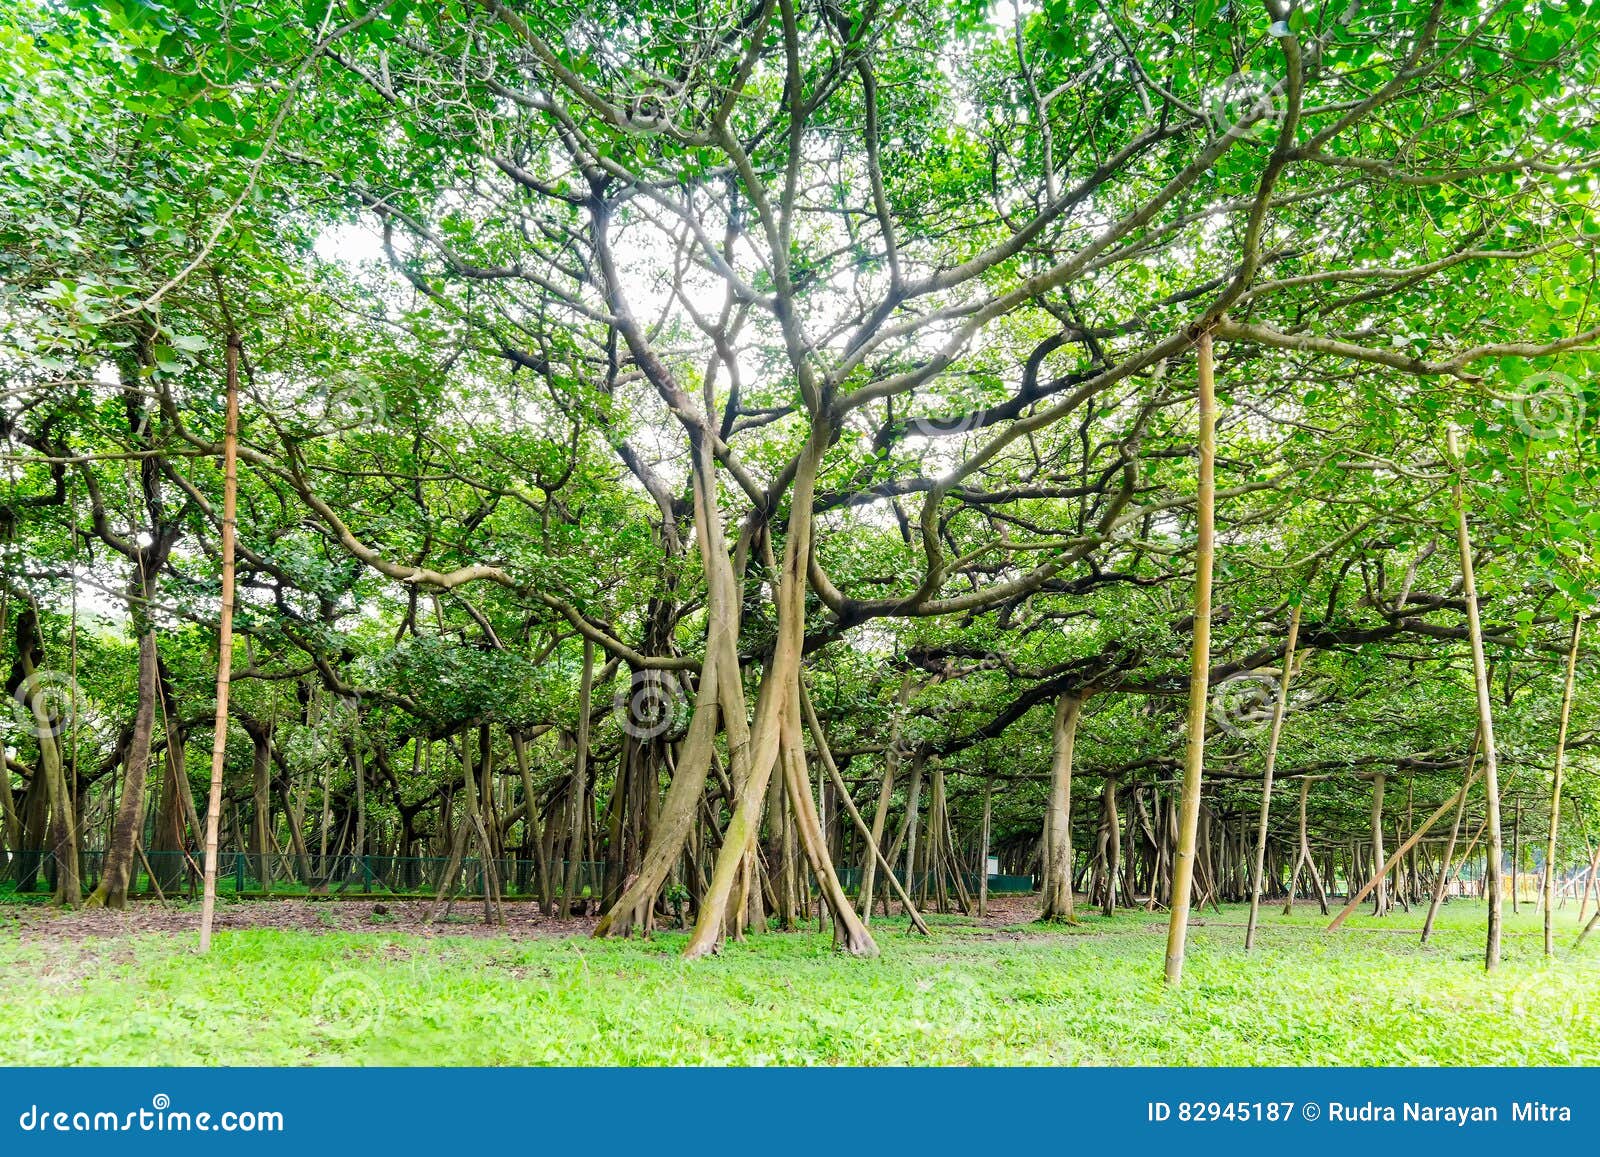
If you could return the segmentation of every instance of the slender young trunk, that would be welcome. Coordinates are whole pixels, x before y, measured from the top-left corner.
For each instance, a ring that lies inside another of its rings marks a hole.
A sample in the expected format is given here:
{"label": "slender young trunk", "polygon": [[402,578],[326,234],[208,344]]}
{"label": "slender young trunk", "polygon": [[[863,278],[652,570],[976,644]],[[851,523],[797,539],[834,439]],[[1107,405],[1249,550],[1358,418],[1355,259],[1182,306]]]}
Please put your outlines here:
{"label": "slender young trunk", "polygon": [[988,866],[991,830],[991,815],[993,776],[988,776],[985,781],[978,864],[979,885],[978,914],[980,919],[987,917],[989,871]]}
{"label": "slender young trunk", "polygon": [[881,860],[887,880],[898,881],[891,864],[883,860],[882,849],[887,817],[892,797],[896,767],[900,759],[897,754],[891,758],[886,758],[884,774],[870,831],[866,835],[869,846],[863,865],[862,883],[858,899],[858,907],[864,919],[870,923],[877,871]]}
{"label": "slender young trunk", "polygon": [[[859,897],[859,909],[864,921],[870,923],[878,860],[882,858],[881,851],[896,773],[902,758],[900,739],[905,709],[913,689],[912,676],[908,673],[903,676],[897,696],[895,710],[891,719],[889,738],[884,761],[884,775],[869,837],[869,850],[863,862],[862,881]],[[885,864],[885,872],[893,879],[893,869]]]}
{"label": "slender young trunk", "polygon": [[925,753],[919,752],[913,761],[912,778],[908,792],[903,830],[906,836],[905,845],[904,873],[907,889],[912,895],[921,897],[926,904],[926,890],[918,875],[918,843],[921,814],[921,793],[927,757]]}
{"label": "slender young trunk", "polygon": [[[345,748],[353,772],[355,795],[355,833],[352,851],[356,860],[355,869],[361,873],[363,885],[366,885],[367,823],[365,763],[361,748],[361,738],[359,733],[345,740]],[[360,716],[360,708],[358,703],[354,708],[358,728]]]}
{"label": "slender young trunk", "polygon": [[1555,754],[1543,883],[1543,950],[1547,957],[1553,955],[1553,915],[1557,849],[1562,798],[1565,755],[1571,709],[1575,686],[1575,666],[1580,643],[1583,618],[1581,611],[1575,611],[1571,630]]}
{"label": "slender young trunk", "polygon": [[1521,833],[1522,800],[1519,795],[1514,802],[1513,835],[1513,852],[1511,868],[1511,888],[1512,910],[1515,915],[1520,911],[1519,899],[1520,883]]}
{"label": "slender young trunk", "polygon": [[[797,678],[791,685],[788,703],[781,718],[780,757],[786,753],[783,763],[789,808],[802,851],[816,880],[820,895],[833,919],[835,945],[854,956],[875,957],[880,952],[870,933],[850,903],[827,854],[825,839],[807,775],[801,729],[801,683]],[[791,864],[787,870],[793,875],[794,869]]]}
{"label": "slender young trunk", "polygon": [[1487,797],[1487,858],[1484,883],[1488,902],[1488,913],[1485,948],[1485,969],[1491,972],[1498,966],[1501,954],[1502,899],[1500,883],[1503,844],[1501,828],[1497,755],[1493,728],[1492,707],[1474,571],[1457,432],[1452,425],[1447,434],[1449,458],[1455,471],[1453,486],[1456,511],[1457,539],[1468,619]]}
{"label": "slender young trunk", "polygon": [[469,824],[477,841],[484,896],[485,924],[503,924],[505,920],[502,905],[497,863],[492,843],[485,822],[480,793],[471,762],[471,738],[469,732],[464,731],[461,738],[464,766],[464,781],[463,792],[466,814],[465,824]]}
{"label": "slender young trunk", "polygon": [[526,738],[521,732],[510,730],[510,737],[524,794],[524,818],[525,832],[524,843],[531,845],[536,858],[537,888],[541,905],[547,915],[552,915],[551,906],[553,902],[548,862],[539,830],[537,800],[532,778]]}
{"label": "slender young trunk", "polygon": [[272,888],[270,821],[271,823],[271,732],[266,724],[257,724],[247,728],[252,741],[252,821],[249,831],[250,854],[256,865],[256,874],[263,891],[270,892]]}
{"label": "slender young trunk", "polygon": [[1474,771],[1459,790],[1457,794],[1440,806],[1389,858],[1378,866],[1374,874],[1368,881],[1349,901],[1328,927],[1329,932],[1338,930],[1354,910],[1404,857],[1443,816],[1446,812],[1457,806],[1458,801],[1466,796],[1476,778]]}
{"label": "slender young trunk", "polygon": [[591,818],[588,805],[588,770],[594,665],[594,643],[586,637],[583,643],[581,676],[574,767],[568,790],[569,824],[569,841],[561,907],[562,915],[570,915],[574,899],[579,897],[580,877],[584,855],[584,841]]}
{"label": "slender young trunk", "polygon": [[[424,911],[423,923],[431,923],[440,905],[448,901],[453,902],[457,879],[465,853],[470,817],[466,814],[452,827],[448,811],[444,816],[445,832],[449,839],[446,864],[440,876],[439,888],[434,900]],[[468,781],[466,790],[470,789],[471,759],[465,732],[461,736],[463,763]],[[446,737],[445,744],[446,758],[449,753],[449,741]]]}
{"label": "slender young trunk", "polygon": [[165,855],[158,869],[159,885],[164,892],[174,892],[181,886],[186,875],[183,863],[185,850],[188,846],[187,822],[193,806],[185,764],[186,735],[179,722],[168,715],[164,721],[167,741],[160,783],[160,798],[151,850]]}
{"label": "slender young trunk", "polygon": [[1311,776],[1302,776],[1299,793],[1297,851],[1289,876],[1288,886],[1283,911],[1284,916],[1293,915],[1298,882],[1302,866],[1307,864],[1309,857],[1309,847],[1307,829],[1307,805]]}
{"label": "slender young trunk", "polygon": [[1588,875],[1584,880],[1580,896],[1580,905],[1577,922],[1582,923],[1586,914],[1591,892],[1600,893],[1600,847],[1594,847],[1591,852]]}
{"label": "slender young trunk", "polygon": [[[1372,862],[1375,866],[1385,863],[1382,820],[1386,781],[1386,776],[1380,772],[1374,777],[1372,794],[1370,831]],[[1378,876],[1374,897],[1374,916],[1386,916],[1390,910],[1386,874]]]}
{"label": "slender young trunk", "polygon": [[[1430,903],[1421,934],[1421,943],[1426,946],[1431,936],[1435,920],[1445,892],[1467,800],[1467,793],[1463,791],[1458,797],[1452,827],[1434,883]],[[1467,760],[1467,777],[1469,783],[1473,778],[1481,744],[1481,733],[1475,731],[1474,741]]]}
{"label": "slender young trunk", "polygon": [[1104,890],[1102,914],[1108,917],[1115,913],[1121,850],[1120,845],[1120,821],[1117,804],[1118,781],[1116,776],[1106,776],[1104,783],[1102,797],[1103,816],[1107,825],[1107,836],[1104,873]]}
{"label": "slender young trunk", "polygon": [[1081,693],[1065,692],[1057,700],[1052,736],[1053,753],[1050,794],[1043,836],[1042,910],[1039,920],[1075,923],[1073,870],[1074,860],[1071,833],[1071,798],[1075,735],[1084,699]]}
{"label": "slender young trunk", "polygon": [[[880,847],[881,827],[868,828],[853,800],[835,762],[824,732],[808,693],[802,684],[801,699],[807,727],[812,734],[818,755],[828,773],[837,795],[850,817],[857,831],[867,843],[872,862],[883,867],[887,881],[902,901],[916,930],[925,935],[930,934],[930,930],[891,868]],[[861,913],[862,924],[866,926],[871,909],[864,909]]]}
{"label": "slender young trunk", "polygon": [[[1291,609],[1282,670],[1274,706],[1264,764],[1262,794],[1258,823],[1254,862],[1251,880],[1251,900],[1245,939],[1245,951],[1250,951],[1254,945],[1261,895],[1276,758],[1284,720],[1295,657],[1302,606],[1297,601]],[[1292,911],[1293,886],[1291,881],[1290,906]]]}
{"label": "slender young trunk", "polygon": [[230,334],[226,351],[226,411],[224,441],[224,498],[221,534],[221,556],[222,578],[215,722],[205,840],[204,879],[199,942],[200,953],[209,952],[214,916],[218,862],[218,840],[228,719],[228,700],[232,654],[232,620],[234,604],[234,544],[237,492],[238,374],[239,343],[237,337]]}
{"label": "slender young trunk", "polygon": [[1194,611],[1184,773],[1175,858],[1165,968],[1166,982],[1175,985],[1181,982],[1194,877],[1196,841],[1200,812],[1209,685],[1211,592],[1214,557],[1215,439],[1216,408],[1211,333],[1201,334],[1197,347],[1199,411],[1198,440],[1197,536],[1195,554]]}

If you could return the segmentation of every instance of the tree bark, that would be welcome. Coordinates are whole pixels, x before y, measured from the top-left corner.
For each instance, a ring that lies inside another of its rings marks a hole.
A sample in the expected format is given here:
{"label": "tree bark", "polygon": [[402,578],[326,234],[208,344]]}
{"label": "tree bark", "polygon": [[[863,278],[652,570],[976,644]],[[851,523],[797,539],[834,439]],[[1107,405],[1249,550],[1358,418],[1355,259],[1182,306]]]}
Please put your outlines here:
{"label": "tree bark", "polygon": [[845,894],[826,850],[826,841],[815,805],[806,768],[801,727],[801,685],[798,677],[791,685],[789,703],[781,718],[780,755],[787,752],[783,767],[789,805],[802,851],[815,878],[822,899],[833,919],[835,945],[856,957],[875,957],[880,952],[870,933]]}
{"label": "tree bark", "polygon": [[1117,804],[1118,781],[1116,776],[1106,776],[1104,782],[1102,796],[1103,817],[1107,825],[1107,840],[1104,873],[1104,890],[1102,914],[1108,917],[1115,913],[1121,850],[1120,845],[1120,821]]}
{"label": "tree bark", "polygon": [[[912,674],[908,673],[903,676],[897,696],[895,710],[890,723],[889,739],[885,754],[883,779],[869,837],[869,853],[863,860],[862,881],[859,897],[859,910],[864,921],[870,923],[878,861],[884,859],[881,852],[896,774],[902,757],[901,740],[904,711],[913,690]],[[892,867],[885,861],[884,870],[892,880],[894,876]]]}
{"label": "tree bark", "polygon": [[549,866],[539,828],[537,800],[533,783],[526,738],[521,732],[511,730],[510,737],[524,794],[524,821],[526,833],[523,843],[531,845],[536,857],[537,885],[541,905],[546,915],[554,915]]}
{"label": "tree bark", "polygon": [[1472,773],[1456,795],[1439,807],[1422,826],[1415,831],[1386,861],[1382,862],[1370,879],[1348,902],[1328,928],[1330,932],[1338,929],[1355,909],[1380,883],[1400,860],[1412,849],[1443,815],[1457,804],[1458,800],[1465,797],[1476,777],[1476,773]]}
{"label": "tree bark", "polygon": [[[1379,866],[1385,862],[1382,821],[1386,782],[1386,776],[1382,773],[1375,775],[1373,783],[1370,822],[1370,832],[1372,863]],[[1390,910],[1386,874],[1382,874],[1377,878],[1374,896],[1374,916],[1386,916]]]}
{"label": "tree bark", "polygon": [[988,776],[985,780],[978,863],[979,888],[978,907],[978,915],[980,919],[986,918],[988,913],[989,875],[988,865],[990,844],[991,828],[993,776]]}
{"label": "tree bark", "polygon": [[1196,512],[1197,522],[1193,629],[1186,736],[1185,764],[1173,872],[1172,898],[1165,964],[1165,979],[1174,986],[1181,982],[1195,868],[1195,851],[1201,801],[1209,685],[1211,593],[1214,550],[1216,415],[1212,338],[1209,331],[1200,336],[1197,347],[1199,417],[1197,441],[1199,464]]}
{"label": "tree bark", "polygon": [[[1268,746],[1264,762],[1262,794],[1251,883],[1251,899],[1245,939],[1245,951],[1250,951],[1254,945],[1261,895],[1276,758],[1284,720],[1295,657],[1302,606],[1297,601],[1291,610],[1282,669],[1270,727]],[[1291,910],[1293,893],[1291,880],[1290,900]]]}
{"label": "tree bark", "polygon": [[589,777],[590,721],[594,672],[594,642],[586,637],[583,642],[582,661],[574,766],[568,790],[569,840],[565,878],[562,893],[561,912],[564,916],[571,913],[574,899],[580,897],[581,877],[584,855],[584,843],[592,818],[589,806]]}
{"label": "tree bark", "polygon": [[[708,438],[691,429],[695,453],[693,481],[695,527],[707,588],[707,629],[704,660],[695,691],[695,704],[688,731],[679,748],[674,770],[638,874],[599,921],[592,935],[598,938],[629,935],[635,928],[648,931],[658,894],[681,855],[701,806],[715,751],[726,682],[740,680],[737,644],[740,628],[739,586],[728,555],[715,486],[715,461]],[[734,732],[729,730],[730,751],[735,751]],[[735,752],[741,761],[746,757],[743,747]],[[745,721],[729,721],[734,730]]]}
{"label": "tree bark", "polygon": [[1581,611],[1574,611],[1561,706],[1553,773],[1543,885],[1543,950],[1546,957],[1553,956],[1553,917],[1556,871],[1556,860],[1563,787],[1564,766],[1571,709],[1575,686],[1575,668],[1580,643],[1583,618]]}
{"label": "tree bark", "polygon": [[[807,726],[812,733],[818,754],[829,774],[839,800],[846,809],[858,832],[867,843],[868,851],[874,865],[883,867],[886,878],[903,903],[916,930],[929,936],[930,930],[905,889],[893,872],[879,845],[880,825],[869,829],[855,804],[839,771],[822,727],[803,684],[801,692]],[[862,924],[867,925],[870,909],[864,909],[861,914]]]}
{"label": "tree bark", "polygon": [[1457,432],[1453,426],[1447,431],[1447,449],[1455,474],[1453,488],[1456,511],[1457,541],[1468,619],[1487,797],[1487,853],[1484,885],[1488,903],[1488,913],[1485,946],[1485,970],[1492,971],[1498,966],[1501,954],[1502,899],[1500,881],[1503,854],[1497,756],[1493,726],[1492,707],[1470,539]]}
{"label": "tree bark", "polygon": [[[1467,793],[1463,791],[1458,797],[1451,831],[1447,840],[1440,866],[1434,883],[1428,911],[1425,919],[1420,942],[1425,946],[1431,936],[1436,917],[1444,897],[1467,800]],[[1474,775],[1481,745],[1481,733],[1475,731],[1473,744],[1467,760],[1467,775],[1469,783]]]}
{"label": "tree bark", "polygon": [[154,723],[158,665],[155,633],[152,627],[140,636],[138,656],[137,704],[133,733],[124,762],[123,787],[111,839],[104,857],[100,884],[85,902],[87,907],[124,908],[135,870],[136,847],[142,830]]}
{"label": "tree bark", "polygon": [[[57,733],[62,721],[51,717],[46,696],[34,693],[27,696],[37,731],[40,769],[37,774],[44,780],[49,846],[55,857],[56,881],[52,899],[58,906],[75,907],[83,901],[79,861],[79,836],[76,809],[68,781]],[[34,649],[42,637],[38,634],[36,614],[31,608],[18,616],[17,640],[23,679],[30,685],[34,684],[39,671],[35,656],[41,653]]]}
{"label": "tree bark", "polygon": [[1084,699],[1080,693],[1068,692],[1058,697],[1052,733],[1053,754],[1050,791],[1044,834],[1041,920],[1076,923],[1074,907],[1073,854],[1071,831],[1071,798],[1075,735]]}
{"label": "tree bark", "polygon": [[816,419],[798,462],[792,492],[782,568],[775,589],[778,612],[777,642],[766,675],[766,693],[758,698],[756,721],[749,738],[749,773],[743,785],[736,784],[737,806],[730,819],[713,870],[711,884],[684,955],[692,959],[717,951],[727,934],[727,906],[756,836],[767,782],[777,762],[781,716],[790,697],[789,689],[798,683],[804,641],[806,588],[816,476],[831,433],[824,421]]}
{"label": "tree bark", "polygon": [[228,697],[231,674],[235,571],[234,564],[237,490],[238,386],[238,338],[230,334],[226,351],[226,410],[224,444],[224,500],[221,533],[221,558],[222,580],[219,634],[219,658],[216,689],[216,711],[206,826],[203,894],[199,940],[199,952],[208,953],[212,937],[218,864],[218,840],[228,719]]}

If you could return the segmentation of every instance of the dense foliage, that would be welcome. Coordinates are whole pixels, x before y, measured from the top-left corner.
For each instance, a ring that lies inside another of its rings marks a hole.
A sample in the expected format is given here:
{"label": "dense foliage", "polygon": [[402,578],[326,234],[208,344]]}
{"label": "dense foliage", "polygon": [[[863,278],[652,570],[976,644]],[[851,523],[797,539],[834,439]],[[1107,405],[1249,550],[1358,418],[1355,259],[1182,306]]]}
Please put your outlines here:
{"label": "dense foliage", "polygon": [[[1166,901],[1184,742],[1197,536],[1196,341],[1218,349],[1217,539],[1202,837],[1212,898],[1246,897],[1272,705],[1285,664],[1294,665],[1269,826],[1268,891],[1287,886],[1301,844],[1292,797],[1307,776],[1308,840],[1320,878],[1353,888],[1463,782],[1480,728],[1455,511],[1468,511],[1511,854],[1519,872],[1544,872],[1567,652],[1595,595],[1597,302],[1600,22],[1582,1],[1280,4],[791,0],[481,3],[5,0],[0,29],[0,527],[6,692],[3,849],[19,884],[44,852],[116,851],[119,804],[143,852],[198,853],[214,705],[226,345],[242,349],[236,643],[222,845],[258,857],[260,886],[330,886],[357,856],[503,859],[550,906],[593,898],[617,933],[688,916],[702,948],[763,919],[796,924],[815,886],[852,951],[870,950],[829,879],[874,863],[844,792],[931,905],[968,904],[959,876],[991,849],[1009,874],[1041,875],[1058,702],[1080,699],[1069,875],[1124,904]],[[1556,871],[1588,870],[1600,813],[1592,750],[1600,690],[1588,638],[1579,638]],[[1439,827],[1393,874],[1408,903],[1472,854],[1488,801],[1470,789],[1452,865]],[[562,864],[604,863],[589,884]]]}

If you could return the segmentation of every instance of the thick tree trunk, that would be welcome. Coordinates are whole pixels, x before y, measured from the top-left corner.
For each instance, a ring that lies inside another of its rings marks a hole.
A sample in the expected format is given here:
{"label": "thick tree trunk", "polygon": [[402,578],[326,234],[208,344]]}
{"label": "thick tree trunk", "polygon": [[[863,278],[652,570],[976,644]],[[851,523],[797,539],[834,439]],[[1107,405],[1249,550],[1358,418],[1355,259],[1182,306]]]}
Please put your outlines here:
{"label": "thick tree trunk", "polygon": [[271,893],[273,884],[272,860],[271,789],[272,727],[265,723],[254,723],[246,728],[252,742],[252,813],[249,831],[249,853],[254,864],[256,877],[263,891]]}
{"label": "thick tree trunk", "polygon": [[[44,798],[47,802],[48,828],[47,846],[54,856],[57,873],[52,901],[59,906],[74,907],[83,902],[79,860],[78,819],[58,738],[62,720],[51,716],[46,695],[34,693],[27,696],[35,725],[39,755],[38,776],[44,780]],[[22,677],[31,686],[36,685],[39,668],[35,665],[36,617],[30,609],[18,617],[17,637]],[[26,633],[32,637],[24,638],[26,624],[34,624]]]}
{"label": "thick tree trunk", "polygon": [[[636,928],[648,932],[658,894],[679,859],[702,806],[707,780],[715,755],[725,683],[739,681],[740,600],[737,579],[729,560],[715,488],[715,461],[706,437],[695,436],[694,511],[696,534],[707,586],[707,630],[704,659],[695,692],[695,704],[687,734],[679,747],[672,776],[636,879],[626,884],[621,895],[598,922],[594,937],[627,936]],[[746,750],[734,747],[734,733],[743,734],[744,718],[729,721],[730,750],[743,762]]]}
{"label": "thick tree trunk", "polygon": [[[367,836],[366,771],[360,733],[345,738],[344,747],[353,773],[355,805],[355,831],[352,854],[355,859],[354,870],[360,874],[364,887],[367,882],[365,857],[368,851]],[[359,728],[360,708],[357,703],[353,708]]]}
{"label": "thick tree trunk", "polygon": [[[685,953],[691,959],[716,951],[730,931],[727,925],[728,905],[755,840],[767,783],[777,762],[781,716],[799,679],[805,627],[805,600],[816,475],[832,432],[820,419],[815,422],[796,469],[781,571],[775,587],[778,626],[775,650],[767,670],[765,693],[758,698],[756,721],[748,739],[749,773],[743,785],[736,783],[737,806],[724,834],[706,898]],[[730,733],[730,749],[735,750],[735,736]]]}
{"label": "thick tree trunk", "polygon": [[108,848],[104,857],[100,884],[86,901],[88,907],[123,908],[135,873],[136,848],[142,832],[154,722],[158,675],[158,661],[155,631],[148,629],[140,636],[138,658],[137,702],[133,735],[125,757],[122,793]]}
{"label": "thick tree trunk", "polygon": [[1084,699],[1080,693],[1068,692],[1058,697],[1052,732],[1052,759],[1051,784],[1044,831],[1040,920],[1075,923],[1073,874],[1074,860],[1071,833],[1071,809],[1075,735]]}

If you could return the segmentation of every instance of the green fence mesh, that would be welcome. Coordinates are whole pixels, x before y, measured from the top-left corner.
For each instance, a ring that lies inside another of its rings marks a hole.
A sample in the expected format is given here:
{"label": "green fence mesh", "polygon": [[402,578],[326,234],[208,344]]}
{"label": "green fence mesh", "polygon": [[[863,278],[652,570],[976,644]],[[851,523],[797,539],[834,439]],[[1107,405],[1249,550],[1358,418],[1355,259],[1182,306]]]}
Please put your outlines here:
{"label": "green fence mesh", "polygon": [[[218,894],[338,896],[354,894],[437,895],[450,864],[446,857],[331,856],[226,852],[219,854]],[[195,897],[201,890],[200,858],[185,852],[149,852],[140,861],[130,892]],[[27,896],[50,894],[57,869],[53,853],[21,852],[0,855],[0,895]],[[540,898],[537,862],[506,857],[492,862],[502,895],[513,898]],[[457,866],[450,891],[463,896],[482,896],[486,888],[485,861],[467,857]],[[574,896],[599,896],[604,889],[606,864],[596,861],[577,862]],[[1030,893],[1034,886],[1031,876],[989,876],[990,894]],[[86,890],[97,885],[105,856],[102,852],[80,853],[81,874]],[[574,865],[561,861],[550,868],[552,892],[559,895]],[[861,875],[859,868],[838,868],[839,879],[848,892],[859,890]],[[970,893],[978,891],[977,873],[966,873],[962,882]],[[915,885],[920,890],[932,880],[919,874]]]}

